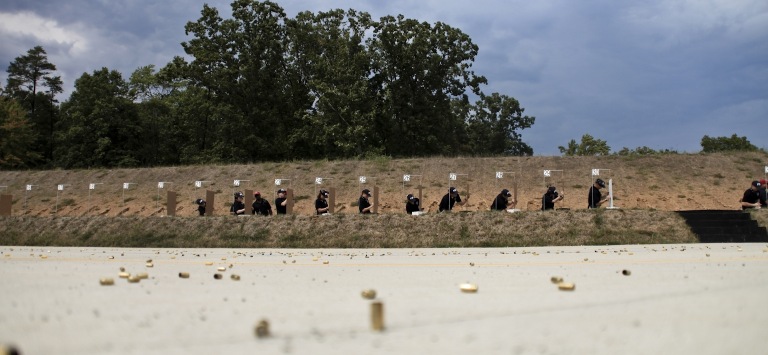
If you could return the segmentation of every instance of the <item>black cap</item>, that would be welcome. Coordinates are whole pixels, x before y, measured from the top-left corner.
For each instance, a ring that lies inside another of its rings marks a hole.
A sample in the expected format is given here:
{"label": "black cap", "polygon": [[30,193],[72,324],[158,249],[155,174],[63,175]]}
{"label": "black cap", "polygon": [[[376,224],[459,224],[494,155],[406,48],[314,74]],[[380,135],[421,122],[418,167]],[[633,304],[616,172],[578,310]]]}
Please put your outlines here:
{"label": "black cap", "polygon": [[195,203],[199,205],[205,204],[205,200],[201,199],[197,199],[196,201],[195,199]]}
{"label": "black cap", "polygon": [[234,197],[236,198],[240,197],[240,198],[244,197],[244,194],[241,192],[236,192],[235,194],[234,192]]}
{"label": "black cap", "polygon": [[759,181],[756,180],[752,182],[751,185],[757,188],[759,188],[761,185]]}
{"label": "black cap", "polygon": [[458,193],[458,190],[454,187],[450,187],[449,190],[450,193]]}
{"label": "black cap", "polygon": [[503,189],[501,192],[501,194],[508,197],[512,196],[511,192],[507,189]]}
{"label": "black cap", "polygon": [[369,189],[366,189],[362,190],[362,192],[363,193],[370,197],[371,195],[370,191]]}
{"label": "black cap", "polygon": [[408,194],[406,198],[407,198],[407,200],[411,201],[415,200],[415,198],[413,194]]}
{"label": "black cap", "polygon": [[604,181],[602,179],[598,179],[595,181],[600,187],[604,188],[606,186]]}
{"label": "black cap", "polygon": [[323,196],[327,197],[329,196],[329,192],[325,190],[320,190],[320,192]]}
{"label": "black cap", "polygon": [[282,189],[277,190],[277,193],[284,193],[288,192],[286,190],[281,188]]}

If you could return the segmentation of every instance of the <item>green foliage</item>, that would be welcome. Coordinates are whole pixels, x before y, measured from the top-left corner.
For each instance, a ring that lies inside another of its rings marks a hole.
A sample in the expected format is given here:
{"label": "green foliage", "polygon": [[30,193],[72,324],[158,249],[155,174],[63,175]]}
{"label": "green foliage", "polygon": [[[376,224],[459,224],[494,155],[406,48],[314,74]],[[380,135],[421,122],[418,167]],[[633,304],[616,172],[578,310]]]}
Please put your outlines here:
{"label": "green foliage", "polygon": [[701,140],[702,151],[705,153],[732,151],[755,151],[759,149],[750,143],[744,135],[744,137],[740,137],[734,134],[730,137],[710,137],[706,135]]}
{"label": "green foliage", "polygon": [[[278,4],[271,1],[233,0],[230,15],[222,16],[216,8],[204,4],[197,20],[188,22],[184,28],[189,40],[180,44],[190,61],[178,56],[158,71],[152,64],[135,69],[126,83],[121,73],[104,68],[78,78],[69,100],[57,108],[54,97],[61,92],[61,81],[41,47],[35,47],[10,66],[8,91],[28,112],[33,133],[31,150],[43,156],[42,162],[65,168],[119,167],[271,161],[299,159],[330,159],[360,157],[372,155],[394,157],[445,155],[532,155],[532,148],[523,142],[520,131],[533,125],[535,118],[523,114],[524,110],[515,98],[498,93],[484,94],[480,87],[488,81],[471,69],[479,48],[466,33],[441,22],[429,23],[397,15],[373,19],[367,12],[336,10],[314,13],[305,11],[290,19]],[[480,98],[471,104],[469,95]]]}
{"label": "green foliage", "polygon": [[[40,45],[28,50],[26,55],[18,56],[10,64],[7,70],[8,76],[5,92],[9,97],[13,98],[26,110],[33,135],[30,140],[32,144],[25,155],[43,158],[42,160],[36,159],[35,163],[48,163],[53,158],[55,125],[58,118],[55,96],[63,91],[61,77],[52,75],[57,67],[48,61],[47,54]],[[31,161],[27,161],[25,165],[30,165]]]}
{"label": "green foliage", "polygon": [[31,149],[33,142],[34,132],[26,116],[23,108],[11,98],[0,96],[0,167],[5,168],[18,168],[27,166],[41,157],[38,153]]}
{"label": "green foliage", "polygon": [[610,146],[608,146],[606,141],[595,138],[588,134],[584,134],[581,139],[581,143],[578,143],[573,139],[568,143],[567,147],[559,146],[558,148],[563,155],[568,156],[602,156],[610,154]]}

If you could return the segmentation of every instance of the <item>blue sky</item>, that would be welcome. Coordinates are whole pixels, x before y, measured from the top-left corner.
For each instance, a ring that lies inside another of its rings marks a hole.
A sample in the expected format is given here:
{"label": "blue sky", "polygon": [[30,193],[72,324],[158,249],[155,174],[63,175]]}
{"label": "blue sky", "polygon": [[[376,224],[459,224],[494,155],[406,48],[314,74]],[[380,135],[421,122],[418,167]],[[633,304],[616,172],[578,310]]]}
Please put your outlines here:
{"label": "blue sky", "polygon": [[[587,134],[607,141],[613,150],[641,147],[697,152],[702,136],[745,136],[756,146],[768,149],[768,3],[764,0],[676,0],[618,1],[610,0],[474,1],[432,0],[410,1],[277,1],[290,17],[303,10],[316,12],[339,8],[369,12],[374,18],[401,14],[408,18],[434,23],[440,21],[465,31],[480,48],[473,70],[489,79],[484,93],[498,92],[517,98],[528,114],[537,118],[533,127],[522,131],[523,140],[533,147],[535,155],[560,155],[557,147]],[[36,45],[43,46],[63,79],[68,97],[76,78],[104,67],[120,71],[126,79],[137,67],[151,64],[162,67],[177,55],[184,55],[180,43],[189,39],[184,33],[184,23],[197,19],[204,3],[186,0],[145,0],[123,1],[99,0],[5,0],[0,5],[0,79],[5,86],[7,64]],[[207,1],[224,16],[230,15],[230,1]]]}

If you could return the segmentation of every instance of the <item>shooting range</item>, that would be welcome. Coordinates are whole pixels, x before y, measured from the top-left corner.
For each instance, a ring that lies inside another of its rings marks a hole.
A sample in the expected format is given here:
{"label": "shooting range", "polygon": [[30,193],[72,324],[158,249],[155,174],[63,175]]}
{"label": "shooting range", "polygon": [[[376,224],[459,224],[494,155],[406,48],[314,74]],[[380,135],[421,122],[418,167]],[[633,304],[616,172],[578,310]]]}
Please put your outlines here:
{"label": "shooting range", "polygon": [[422,175],[408,174],[404,174],[402,179],[403,193],[404,198],[412,192],[406,191],[406,185],[411,186],[411,181],[412,183],[413,178],[418,178],[418,185],[415,187],[419,193],[415,196],[420,200],[418,201],[423,201],[422,196],[422,192],[424,188],[422,184],[422,180],[423,176]]}
{"label": "shooting range", "polygon": [[[371,200],[372,207],[371,212],[374,214],[378,213],[379,190],[378,186],[374,185],[372,189],[372,202]],[[360,193],[365,188],[364,186],[368,181],[370,179],[375,179],[376,177],[359,176],[358,180],[359,184],[359,189]]]}
{"label": "shooting range", "polygon": [[[328,191],[329,195],[327,202],[328,202],[328,209],[327,213],[332,214],[335,210],[335,193],[336,191],[334,187],[330,187],[326,189]],[[315,177],[315,195],[316,197],[319,193],[320,188],[318,187],[328,180],[332,180],[332,178]]]}
{"label": "shooting range", "polygon": [[59,196],[64,194],[64,191],[67,186],[70,186],[70,184],[58,184],[57,187],[57,192],[55,208],[54,213],[55,215],[58,211]]}
{"label": "shooting range", "polygon": [[[495,185],[496,189],[500,192],[500,185],[502,189],[507,188],[508,184],[502,184],[506,182],[504,179],[511,180],[512,184],[511,189],[512,187],[513,200],[519,203],[518,196],[518,184],[517,175],[515,172],[507,171],[496,171],[495,176]],[[519,212],[520,210],[516,204],[516,208],[506,209],[509,212]]]}
{"label": "shooting range", "polygon": [[159,208],[160,192],[160,190],[165,188],[165,185],[170,184],[172,184],[172,182],[168,182],[162,181],[157,183],[157,191],[156,204],[155,209]]}
{"label": "shooting range", "polygon": [[23,208],[25,213],[28,212],[27,207],[28,192],[29,193],[30,193],[35,185],[29,184],[27,184],[25,189],[24,198],[24,204]]}
{"label": "shooting range", "polygon": [[[468,178],[468,174],[453,173],[449,173],[448,180],[448,186],[446,189],[450,198],[450,187],[455,187],[460,196],[461,192],[457,183],[459,176],[463,176]],[[469,186],[467,182],[465,196],[466,194],[465,201],[469,198],[470,193],[469,190]],[[452,211],[453,206],[449,201],[449,211]]]}
{"label": "shooting range", "polygon": [[88,194],[88,203],[89,207],[88,211],[92,210],[95,206],[93,205],[91,197],[91,191],[96,189],[97,185],[100,185],[104,183],[89,183]]}
{"label": "shooting range", "polygon": [[597,178],[601,178],[605,181],[607,177],[609,200],[609,205],[605,209],[618,209],[618,207],[614,206],[614,197],[612,183],[612,178],[610,174],[611,169],[599,169],[593,168],[591,174],[591,178],[589,186],[593,186],[594,183]]}
{"label": "shooting range", "polygon": [[286,198],[287,202],[286,207],[286,214],[292,214],[293,208],[293,191],[291,187],[291,179],[281,178],[274,178],[274,182],[277,189],[274,190],[274,197],[277,198],[277,192],[285,182],[288,182],[288,187],[286,190]]}
{"label": "shooting range", "polygon": [[125,191],[129,190],[131,185],[135,185],[137,183],[133,183],[125,182],[123,184],[122,193],[123,205],[124,207],[126,202]]}
{"label": "shooting range", "polygon": [[[555,186],[559,195],[565,195],[564,186],[565,179],[564,176],[564,171],[555,169],[547,169],[543,171],[543,181],[545,188],[549,188],[551,186]],[[565,198],[563,199],[560,205],[564,205]],[[556,204],[554,209],[558,209]]]}
{"label": "shooting range", "polygon": [[0,195],[0,216],[11,216],[12,214],[12,202],[13,196],[8,194],[4,194]]}

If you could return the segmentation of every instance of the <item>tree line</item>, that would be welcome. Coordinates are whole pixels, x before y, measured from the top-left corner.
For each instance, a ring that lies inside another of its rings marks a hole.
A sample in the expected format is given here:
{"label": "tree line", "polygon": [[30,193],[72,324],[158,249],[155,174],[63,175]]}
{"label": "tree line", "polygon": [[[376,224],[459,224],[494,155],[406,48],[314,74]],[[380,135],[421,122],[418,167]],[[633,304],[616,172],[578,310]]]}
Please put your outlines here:
{"label": "tree line", "polygon": [[62,104],[57,99],[64,85],[40,45],[15,59],[8,68],[8,80],[0,98],[0,166],[8,168],[37,167],[80,168],[107,167],[130,167],[206,163],[244,163],[258,161],[378,156],[405,157],[437,155],[532,155],[534,150],[523,141],[519,131],[532,126],[536,118],[526,115],[516,98],[498,93],[485,94],[482,89],[488,80],[471,69],[479,49],[463,31],[440,22],[432,24],[398,16],[386,16],[376,20],[365,12],[337,10],[314,13],[306,11],[290,19],[279,5],[270,1],[236,0],[231,4],[231,17],[224,19],[216,8],[204,5],[197,20],[188,22],[183,30],[192,38],[180,45],[191,60],[177,56],[160,69],[151,64],[137,69],[126,80],[120,72],[104,67],[78,77],[72,93]]}

